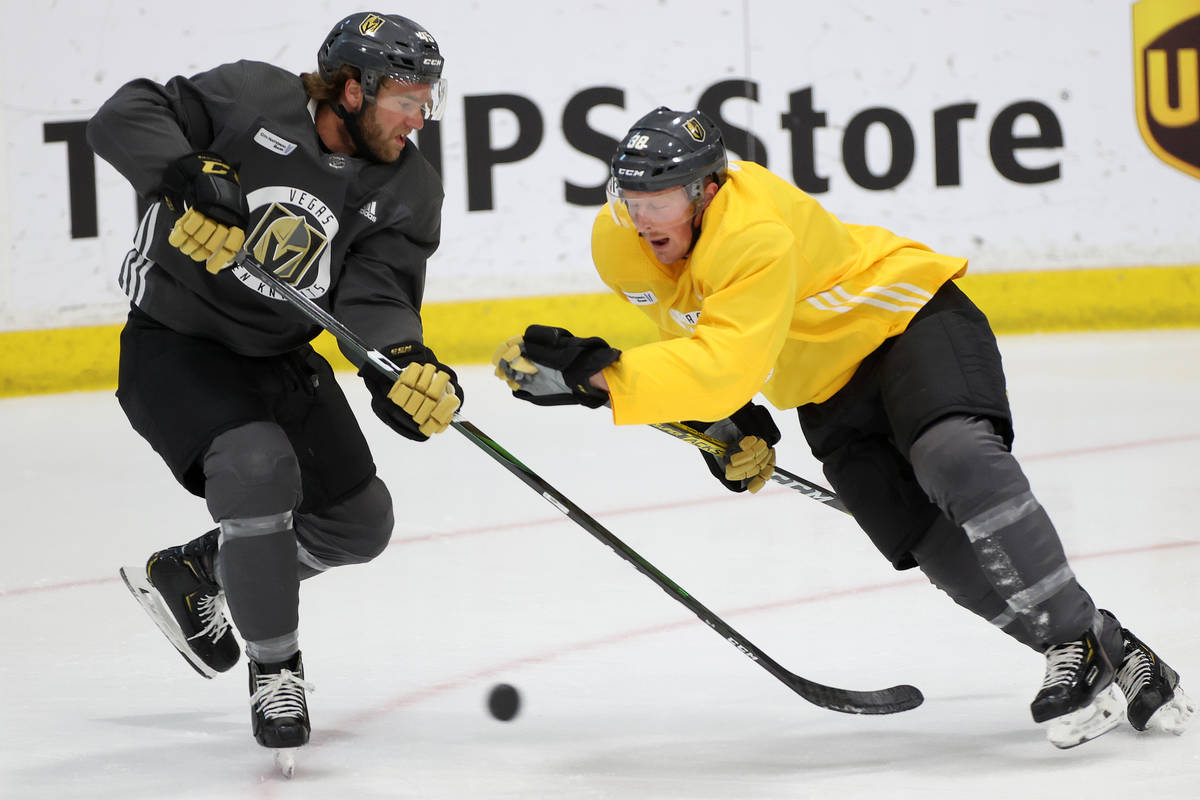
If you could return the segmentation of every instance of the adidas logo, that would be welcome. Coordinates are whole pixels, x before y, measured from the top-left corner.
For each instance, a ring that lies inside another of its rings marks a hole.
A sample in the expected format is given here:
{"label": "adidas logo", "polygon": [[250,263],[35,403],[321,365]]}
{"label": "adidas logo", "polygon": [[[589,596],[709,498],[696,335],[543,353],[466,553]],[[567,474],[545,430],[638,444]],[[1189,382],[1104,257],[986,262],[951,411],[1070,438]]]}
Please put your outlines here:
{"label": "adidas logo", "polygon": [[359,213],[371,222],[373,223],[377,221],[377,204],[375,200],[372,200],[364,206],[359,209]]}

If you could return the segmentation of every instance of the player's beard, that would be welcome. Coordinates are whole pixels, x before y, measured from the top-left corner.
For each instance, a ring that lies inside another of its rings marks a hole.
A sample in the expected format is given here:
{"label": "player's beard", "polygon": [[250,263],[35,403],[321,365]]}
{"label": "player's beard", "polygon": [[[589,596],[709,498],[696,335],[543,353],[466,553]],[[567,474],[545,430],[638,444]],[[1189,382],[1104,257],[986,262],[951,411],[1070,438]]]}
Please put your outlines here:
{"label": "player's beard", "polygon": [[383,129],[378,120],[377,107],[373,102],[358,119],[362,139],[368,148],[370,157],[381,163],[393,163],[398,159],[402,152],[404,146],[403,142],[398,142],[390,132]]}

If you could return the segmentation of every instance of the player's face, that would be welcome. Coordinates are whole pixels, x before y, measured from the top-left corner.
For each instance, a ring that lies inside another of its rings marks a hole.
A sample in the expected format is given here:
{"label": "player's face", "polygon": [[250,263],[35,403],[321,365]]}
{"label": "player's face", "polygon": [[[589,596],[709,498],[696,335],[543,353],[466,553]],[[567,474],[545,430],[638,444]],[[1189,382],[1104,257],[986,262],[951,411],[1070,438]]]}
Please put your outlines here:
{"label": "player's face", "polygon": [[406,139],[412,132],[422,130],[424,123],[424,110],[430,102],[431,88],[429,84],[401,83],[387,80],[378,89],[375,102],[369,104],[361,119],[362,134],[374,157],[381,162],[390,163],[398,159],[406,143]]}
{"label": "player's face", "polygon": [[624,192],[624,200],[630,218],[640,237],[648,243],[659,261],[665,264],[673,263],[685,257],[692,242],[693,220],[696,213],[695,205],[688,197],[683,187],[676,187],[658,192]]}

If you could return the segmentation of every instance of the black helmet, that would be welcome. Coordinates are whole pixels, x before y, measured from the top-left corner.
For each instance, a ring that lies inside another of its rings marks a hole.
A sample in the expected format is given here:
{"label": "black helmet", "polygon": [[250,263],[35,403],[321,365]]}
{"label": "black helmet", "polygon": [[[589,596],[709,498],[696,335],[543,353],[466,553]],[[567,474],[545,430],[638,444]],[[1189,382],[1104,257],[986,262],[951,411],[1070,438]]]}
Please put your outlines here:
{"label": "black helmet", "polygon": [[382,79],[391,78],[399,81],[431,84],[433,100],[427,114],[430,119],[438,119],[445,96],[445,80],[441,77],[444,61],[435,38],[417,23],[400,15],[360,12],[348,16],[335,25],[318,51],[318,72],[323,79],[330,80],[342,66],[348,65],[359,69],[364,95],[373,101]]}
{"label": "black helmet", "polygon": [[724,183],[727,171],[727,158],[720,129],[700,110],[676,111],[663,106],[645,115],[631,127],[611,161],[612,188],[629,191],[653,192],[677,186],[702,185],[705,178],[713,175],[718,184]]}

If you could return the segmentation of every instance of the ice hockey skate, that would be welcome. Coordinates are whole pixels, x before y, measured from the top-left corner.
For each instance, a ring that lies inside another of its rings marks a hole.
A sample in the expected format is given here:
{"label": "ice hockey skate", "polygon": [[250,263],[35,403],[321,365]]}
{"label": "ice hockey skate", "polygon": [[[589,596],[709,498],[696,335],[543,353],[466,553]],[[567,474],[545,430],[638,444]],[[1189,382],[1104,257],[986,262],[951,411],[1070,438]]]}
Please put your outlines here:
{"label": "ice hockey skate", "polygon": [[150,557],[144,570],[134,567],[122,567],[119,572],[128,589],[175,648],[196,671],[208,679],[230,669],[240,658],[240,649],[225,612],[224,595],[214,578],[212,566],[217,547],[218,531],[214,530],[186,544],[157,552]]}
{"label": "ice hockey skate", "polygon": [[1195,703],[1184,693],[1177,673],[1163,661],[1143,642],[1123,627],[1124,656],[1115,678],[1128,703],[1126,713],[1129,723],[1138,731],[1158,730],[1178,735],[1183,733],[1196,709]]}
{"label": "ice hockey skate", "polygon": [[274,750],[275,763],[285,777],[291,778],[294,773],[294,752],[309,741],[310,727],[305,691],[314,691],[313,685],[305,681],[301,656],[299,652],[284,662],[266,663],[249,660],[249,686],[253,734],[258,744]]}
{"label": "ice hockey skate", "polygon": [[[1062,749],[1073,747],[1095,738],[1113,729],[1120,723],[1124,706],[1123,698],[1114,680],[1115,670],[1095,631],[1089,629],[1077,640],[1050,646],[1045,653],[1047,661],[1043,685],[1030,706],[1034,721],[1042,725],[1051,744]],[[1110,617],[1103,624],[1116,624]]]}

